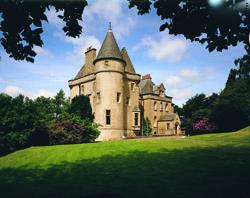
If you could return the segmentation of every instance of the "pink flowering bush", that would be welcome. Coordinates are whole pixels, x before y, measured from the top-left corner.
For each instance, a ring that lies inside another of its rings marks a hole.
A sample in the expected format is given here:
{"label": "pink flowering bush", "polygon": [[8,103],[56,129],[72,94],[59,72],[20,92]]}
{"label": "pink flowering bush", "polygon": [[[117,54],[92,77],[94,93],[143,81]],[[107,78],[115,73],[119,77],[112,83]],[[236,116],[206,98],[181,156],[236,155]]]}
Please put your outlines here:
{"label": "pink flowering bush", "polygon": [[208,118],[203,118],[197,121],[193,124],[193,130],[197,133],[204,133],[213,132],[217,130],[217,128],[215,124],[211,122]]}

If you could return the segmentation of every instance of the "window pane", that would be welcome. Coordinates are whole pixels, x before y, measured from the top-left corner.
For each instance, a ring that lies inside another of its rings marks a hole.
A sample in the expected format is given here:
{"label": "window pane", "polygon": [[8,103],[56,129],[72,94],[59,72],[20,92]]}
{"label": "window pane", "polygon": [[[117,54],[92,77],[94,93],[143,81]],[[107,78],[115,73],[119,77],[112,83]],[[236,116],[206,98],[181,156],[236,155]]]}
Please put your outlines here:
{"label": "window pane", "polygon": [[110,125],[111,116],[110,113],[111,113],[110,110],[106,110],[106,125]]}
{"label": "window pane", "polygon": [[138,113],[135,113],[134,116],[134,125],[137,126],[138,126]]}

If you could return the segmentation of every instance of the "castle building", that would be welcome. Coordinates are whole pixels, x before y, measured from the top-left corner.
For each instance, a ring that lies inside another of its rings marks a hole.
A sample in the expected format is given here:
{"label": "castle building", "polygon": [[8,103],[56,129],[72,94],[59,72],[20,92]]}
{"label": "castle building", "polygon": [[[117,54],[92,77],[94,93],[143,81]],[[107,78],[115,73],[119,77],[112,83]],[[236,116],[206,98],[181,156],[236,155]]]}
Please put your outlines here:
{"label": "castle building", "polygon": [[105,141],[143,135],[143,117],[149,120],[152,128],[152,133],[158,135],[175,135],[179,133],[180,120],[178,114],[174,113],[172,102],[172,97],[165,95],[165,88],[162,83],[158,86],[153,83],[149,74],[142,77],[136,73],[135,69],[125,48],[120,49],[110,27],[99,51],[96,57],[96,49],[89,47],[85,53],[85,63],[77,74],[74,79],[69,80],[70,94],[70,98],[83,94],[89,96],[92,109],[94,116],[94,122],[100,124],[100,129],[101,133],[97,140]]}

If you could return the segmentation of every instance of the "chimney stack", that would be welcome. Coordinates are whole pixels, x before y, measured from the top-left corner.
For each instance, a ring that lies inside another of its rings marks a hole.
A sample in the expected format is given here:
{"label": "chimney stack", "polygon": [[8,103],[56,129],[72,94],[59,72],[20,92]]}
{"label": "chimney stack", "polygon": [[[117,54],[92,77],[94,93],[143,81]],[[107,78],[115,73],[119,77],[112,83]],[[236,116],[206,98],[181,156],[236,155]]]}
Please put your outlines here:
{"label": "chimney stack", "polygon": [[95,61],[96,55],[96,50],[94,47],[93,49],[91,45],[90,47],[88,47],[85,53],[85,64],[89,66],[92,66],[93,64],[94,59]]}
{"label": "chimney stack", "polygon": [[152,79],[150,75],[151,74],[147,74],[143,76],[142,75],[142,80],[147,79]]}

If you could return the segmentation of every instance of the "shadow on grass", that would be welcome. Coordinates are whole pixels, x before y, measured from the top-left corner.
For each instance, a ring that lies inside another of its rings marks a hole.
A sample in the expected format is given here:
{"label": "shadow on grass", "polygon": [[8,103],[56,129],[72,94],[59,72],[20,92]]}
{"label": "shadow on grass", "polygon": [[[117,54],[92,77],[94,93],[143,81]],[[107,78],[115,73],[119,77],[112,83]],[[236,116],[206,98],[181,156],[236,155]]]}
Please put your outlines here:
{"label": "shadow on grass", "polygon": [[157,152],[149,153],[135,150],[124,154],[115,156],[109,155],[98,158],[89,159],[73,162],[75,163],[65,161],[58,165],[50,164],[46,169],[36,168],[32,169],[25,167],[15,168],[8,168],[0,170],[0,185],[1,197],[5,198],[10,197],[62,197],[83,198],[106,197],[171,197],[197,197],[201,198],[206,197],[222,197],[245,198],[250,197],[249,187],[250,179],[250,167],[249,150],[245,147],[220,146],[205,149],[197,148],[188,148],[184,150],[172,150],[164,149]]}

